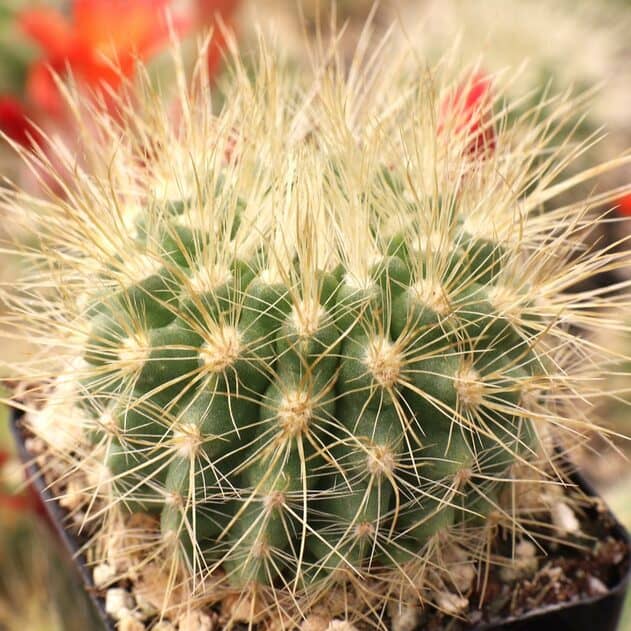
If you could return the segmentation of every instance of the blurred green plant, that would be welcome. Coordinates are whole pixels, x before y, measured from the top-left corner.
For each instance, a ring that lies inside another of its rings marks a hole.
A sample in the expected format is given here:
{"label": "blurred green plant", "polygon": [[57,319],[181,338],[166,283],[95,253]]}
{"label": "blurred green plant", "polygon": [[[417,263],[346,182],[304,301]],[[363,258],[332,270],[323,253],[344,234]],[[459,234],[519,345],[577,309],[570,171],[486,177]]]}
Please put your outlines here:
{"label": "blurred green plant", "polygon": [[[88,600],[59,544],[37,513],[22,510],[18,504],[0,503],[0,630],[5,631],[81,631],[98,628],[98,622]],[[0,494],[3,486],[8,488],[13,485],[19,488],[19,464],[14,455],[14,447],[9,428],[9,414],[6,406],[0,406],[0,453],[8,455],[0,471]]]}
{"label": "blurred green plant", "polygon": [[55,542],[44,525],[29,515],[19,515],[8,524],[0,511],[2,523],[0,534],[0,629],[8,631],[81,631],[98,628],[98,623],[85,594],[70,571],[66,560],[61,557]]}

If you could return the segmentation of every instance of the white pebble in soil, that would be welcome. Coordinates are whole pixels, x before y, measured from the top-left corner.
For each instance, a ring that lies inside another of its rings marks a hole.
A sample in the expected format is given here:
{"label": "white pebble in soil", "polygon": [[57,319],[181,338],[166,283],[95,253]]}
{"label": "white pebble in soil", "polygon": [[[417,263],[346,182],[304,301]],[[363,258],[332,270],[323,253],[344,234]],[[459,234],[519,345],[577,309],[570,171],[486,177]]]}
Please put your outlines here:
{"label": "white pebble in soil", "polygon": [[107,590],[105,600],[105,610],[110,616],[116,620],[121,620],[126,617],[130,617],[135,607],[135,603],[133,598],[129,592],[121,588],[111,588]]}
{"label": "white pebble in soil", "polygon": [[560,534],[567,534],[578,533],[580,530],[580,524],[574,512],[565,502],[557,501],[551,505],[550,512],[552,521]]}
{"label": "white pebble in soil", "polygon": [[500,572],[500,578],[506,583],[514,582],[520,579],[529,577],[535,574],[538,569],[539,562],[536,555],[536,547],[530,541],[522,541],[515,546],[515,556],[511,564],[501,567]]}
{"label": "white pebble in soil", "polygon": [[114,567],[107,563],[103,563],[95,566],[93,570],[93,579],[94,583],[97,588],[102,588],[108,585],[114,578],[116,574]]}
{"label": "white pebble in soil", "polygon": [[419,625],[422,611],[420,607],[401,603],[391,602],[388,606],[388,613],[391,619],[391,625],[392,631],[414,631]]}
{"label": "white pebble in soil", "polygon": [[140,593],[134,592],[134,596],[135,598],[139,616],[142,620],[146,620],[151,617],[157,614],[158,610],[154,604],[150,602],[147,598]]}
{"label": "white pebble in soil", "polygon": [[609,591],[608,587],[599,579],[593,576],[588,576],[588,582],[589,592],[590,596],[599,596],[607,594]]}
{"label": "white pebble in soil", "polygon": [[302,622],[300,627],[301,631],[326,631],[329,624],[330,620],[322,616],[316,615],[309,616]]}
{"label": "white pebble in soil", "polygon": [[145,625],[134,617],[132,616],[126,616],[121,619],[117,625],[117,631],[146,631]]}
{"label": "white pebble in soil", "polygon": [[342,620],[334,619],[328,626],[326,631],[357,631],[356,627],[346,620]]}
{"label": "white pebble in soil", "polygon": [[467,593],[471,588],[476,575],[475,567],[470,564],[464,564],[460,565],[457,565],[449,570],[449,577],[455,588],[459,593]]}
{"label": "white pebble in soil", "polygon": [[469,603],[468,599],[450,592],[438,592],[435,597],[435,603],[439,610],[448,615],[456,616],[460,614],[468,607]]}
{"label": "white pebble in soil", "polygon": [[211,617],[201,612],[197,611],[198,612],[189,612],[185,614],[180,618],[178,627],[179,631],[213,631],[213,621]]}

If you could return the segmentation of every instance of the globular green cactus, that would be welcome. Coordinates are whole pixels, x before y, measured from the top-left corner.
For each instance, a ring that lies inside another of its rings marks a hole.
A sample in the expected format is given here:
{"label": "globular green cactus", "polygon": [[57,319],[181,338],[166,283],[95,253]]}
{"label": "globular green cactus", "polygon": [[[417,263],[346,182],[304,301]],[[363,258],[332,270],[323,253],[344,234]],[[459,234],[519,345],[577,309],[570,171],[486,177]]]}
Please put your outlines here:
{"label": "globular green cactus", "polygon": [[48,349],[26,374],[53,377],[54,414],[32,413],[31,428],[48,442],[52,454],[83,479],[82,507],[87,519],[102,526],[93,549],[107,550],[112,529],[131,513],[151,514],[154,526],[129,555],[141,564],[158,557],[171,569],[172,584],[192,576],[196,603],[212,603],[231,593],[256,594],[291,627],[334,590],[357,590],[368,609],[359,611],[350,597],[329,612],[369,620],[404,592],[427,599],[423,571],[439,572],[431,558],[437,547],[484,539],[500,521],[523,533],[529,530],[515,495],[516,470],[542,476],[548,456],[547,436],[561,428],[579,434],[588,422],[576,416],[569,402],[584,394],[571,371],[588,347],[569,327],[591,325],[606,297],[568,294],[572,282],[616,260],[599,252],[570,263],[574,234],[587,225],[583,207],[540,213],[540,205],[581,180],[551,185],[555,159],[536,160],[544,135],[563,120],[505,126],[491,90],[471,101],[456,75],[435,76],[420,67],[411,72],[393,52],[387,66],[360,59],[348,77],[329,64],[317,73],[312,85],[273,64],[266,52],[253,80],[237,64],[218,116],[212,116],[203,77],[179,92],[176,122],[150,92],[120,103],[120,120],[103,120],[58,200],[39,204],[19,193],[9,196],[8,209],[35,208],[43,248],[32,255],[39,263],[23,297],[10,299],[28,334]]}

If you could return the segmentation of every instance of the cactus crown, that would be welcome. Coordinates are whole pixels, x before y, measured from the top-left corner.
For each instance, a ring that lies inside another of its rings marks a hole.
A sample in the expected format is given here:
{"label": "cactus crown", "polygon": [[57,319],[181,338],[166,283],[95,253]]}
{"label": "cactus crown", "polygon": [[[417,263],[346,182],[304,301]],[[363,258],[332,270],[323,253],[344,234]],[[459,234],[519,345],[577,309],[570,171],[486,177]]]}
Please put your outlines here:
{"label": "cactus crown", "polygon": [[[562,124],[566,106],[540,122],[535,109],[509,128],[503,123],[506,112],[491,93],[466,110],[457,96],[458,74],[410,66],[409,54],[357,59],[346,74],[337,58],[319,68],[312,83],[279,68],[264,49],[253,80],[237,62],[219,115],[213,115],[203,71],[177,94],[177,108],[167,107],[147,85],[120,101],[119,119],[99,118],[77,161],[58,145],[60,197],[46,202],[19,192],[3,193],[6,211],[38,226],[39,240],[27,278],[5,297],[14,311],[5,321],[41,348],[23,368],[26,380],[46,383],[46,405],[30,414],[32,430],[44,438],[62,476],[81,476],[78,493],[87,528],[97,525],[93,556],[110,558],[113,534],[129,533],[129,514],[150,514],[144,534],[131,539],[122,568],[161,562],[173,592],[187,587],[195,604],[255,593],[262,610],[296,624],[322,601],[334,612],[374,622],[385,604],[410,597],[423,601],[450,577],[435,557],[451,545],[468,549],[469,558],[483,557],[487,530],[503,524],[521,535],[529,531],[514,479],[549,479],[550,437],[567,431],[578,437],[590,424],[577,403],[591,393],[584,366],[595,353],[571,328],[595,326],[605,294],[568,293],[572,284],[617,261],[614,254],[589,252],[571,261],[580,233],[590,226],[590,201],[542,213],[541,205],[593,173],[566,183],[554,181],[567,161],[562,150],[540,156],[543,138]],[[37,170],[44,157],[25,156]],[[174,604],[165,595],[163,615]]]}

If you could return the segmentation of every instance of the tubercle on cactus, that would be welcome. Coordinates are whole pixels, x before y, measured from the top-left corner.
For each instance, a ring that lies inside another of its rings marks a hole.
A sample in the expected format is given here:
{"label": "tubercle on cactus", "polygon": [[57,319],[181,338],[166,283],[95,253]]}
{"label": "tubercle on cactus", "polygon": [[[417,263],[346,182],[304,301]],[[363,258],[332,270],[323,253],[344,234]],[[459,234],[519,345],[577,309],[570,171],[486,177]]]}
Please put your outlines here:
{"label": "tubercle on cactus", "polygon": [[577,403],[593,395],[584,360],[598,356],[597,348],[569,329],[599,326],[601,311],[625,299],[602,292],[571,294],[572,283],[603,268],[621,264],[621,255],[593,251],[572,262],[576,235],[591,226],[590,201],[542,214],[540,204],[600,170],[554,186],[555,161],[536,161],[544,137],[564,118],[506,127],[490,96],[478,104],[486,125],[498,124],[493,150],[476,162],[469,153],[469,134],[451,134],[436,110],[460,79],[404,69],[405,51],[387,67],[357,58],[365,73],[344,77],[335,64],[322,67],[312,85],[273,64],[274,57],[263,48],[254,80],[236,63],[221,114],[212,116],[202,70],[177,95],[181,119],[175,127],[148,85],[120,105],[121,121],[102,120],[79,165],[66,158],[76,177],[64,183],[64,198],[42,203],[19,192],[2,193],[3,207],[17,222],[25,216],[39,231],[40,249],[30,252],[34,271],[3,297],[13,310],[4,323],[13,333],[36,339],[43,350],[21,369],[24,379],[53,381],[43,410],[30,410],[30,429],[45,440],[52,455],[83,476],[85,519],[101,526],[93,554],[107,555],[109,528],[119,527],[129,513],[146,513],[154,526],[132,555],[140,563],[159,558],[171,587],[189,585],[192,603],[214,603],[229,594],[256,595],[264,606],[296,624],[332,593],[352,593],[329,613],[366,621],[405,592],[421,603],[431,598],[431,586],[449,581],[449,571],[434,560],[445,546],[464,546],[477,561],[489,531],[500,523],[527,537],[531,524],[518,504],[501,499],[522,469],[535,478],[548,476],[549,438],[565,431],[577,438],[592,425]]}

